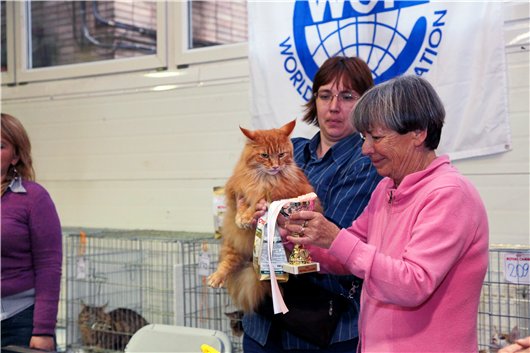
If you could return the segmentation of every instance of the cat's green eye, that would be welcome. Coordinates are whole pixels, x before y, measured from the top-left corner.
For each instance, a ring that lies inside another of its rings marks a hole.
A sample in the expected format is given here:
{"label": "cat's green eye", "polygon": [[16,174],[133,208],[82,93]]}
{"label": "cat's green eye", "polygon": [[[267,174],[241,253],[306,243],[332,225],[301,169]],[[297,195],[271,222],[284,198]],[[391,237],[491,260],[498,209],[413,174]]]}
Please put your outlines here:
{"label": "cat's green eye", "polygon": [[261,153],[260,156],[263,158],[269,158],[269,154],[265,153]]}
{"label": "cat's green eye", "polygon": [[280,158],[284,158],[286,155],[286,153],[284,152],[282,152],[278,154],[279,159]]}

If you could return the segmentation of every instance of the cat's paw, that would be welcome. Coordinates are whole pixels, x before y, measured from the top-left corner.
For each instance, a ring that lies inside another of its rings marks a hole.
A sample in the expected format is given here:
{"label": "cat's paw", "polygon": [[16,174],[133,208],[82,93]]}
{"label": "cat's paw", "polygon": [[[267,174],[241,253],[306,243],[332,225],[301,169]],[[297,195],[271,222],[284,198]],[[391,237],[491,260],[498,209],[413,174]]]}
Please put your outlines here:
{"label": "cat's paw", "polygon": [[207,283],[210,287],[215,288],[219,288],[223,287],[225,280],[224,276],[221,275],[217,272],[216,272],[212,274],[207,278]]}
{"label": "cat's paw", "polygon": [[239,225],[238,226],[242,229],[246,230],[250,230],[254,228],[254,225],[251,223],[244,223],[244,222]]}
{"label": "cat's paw", "polygon": [[235,222],[236,226],[240,228],[241,229],[253,229],[254,227],[253,222],[252,224],[253,219],[252,218],[248,219],[238,215],[237,217],[236,215]]}

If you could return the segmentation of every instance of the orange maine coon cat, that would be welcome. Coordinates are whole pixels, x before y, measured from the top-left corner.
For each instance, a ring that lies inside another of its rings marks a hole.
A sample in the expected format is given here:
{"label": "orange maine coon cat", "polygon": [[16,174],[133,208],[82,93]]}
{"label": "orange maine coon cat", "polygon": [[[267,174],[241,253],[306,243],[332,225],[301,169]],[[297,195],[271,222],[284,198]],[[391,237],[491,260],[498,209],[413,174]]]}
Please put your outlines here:
{"label": "orange maine coon cat", "polygon": [[251,131],[240,127],[247,140],[233,173],[225,185],[226,212],[221,230],[222,238],[222,244],[219,264],[216,271],[208,279],[208,284],[213,287],[220,287],[225,285],[235,305],[246,312],[253,311],[270,291],[270,281],[260,281],[252,263],[255,229],[252,223],[256,209],[256,205],[260,200],[264,199],[268,202],[295,197],[313,192],[313,189],[302,170],[298,168],[293,157],[293,147],[289,137],[295,126],[296,121],[294,120],[278,129]]}

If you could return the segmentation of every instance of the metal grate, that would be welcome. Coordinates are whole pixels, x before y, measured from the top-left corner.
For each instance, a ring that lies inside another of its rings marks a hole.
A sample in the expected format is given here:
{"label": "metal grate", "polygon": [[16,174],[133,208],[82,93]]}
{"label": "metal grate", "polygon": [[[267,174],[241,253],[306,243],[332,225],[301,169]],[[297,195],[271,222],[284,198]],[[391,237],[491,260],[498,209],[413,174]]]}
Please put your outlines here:
{"label": "metal grate", "polygon": [[[65,237],[65,293],[63,297],[65,312],[64,319],[66,330],[66,350],[70,352],[111,352],[117,350],[84,344],[81,338],[78,319],[82,304],[97,305],[107,305],[106,313],[121,307],[133,310],[151,323],[185,326],[218,330],[227,334],[231,340],[234,352],[242,352],[242,338],[239,334],[240,318],[226,316],[236,310],[225,290],[209,288],[206,283],[207,275],[214,272],[217,266],[220,241],[200,234],[165,232],[135,231],[103,231],[89,234],[84,238],[77,233]],[[526,259],[530,254],[530,247],[505,247],[495,245],[490,250],[489,266],[482,290],[478,319],[479,350],[496,351],[492,343],[494,332],[509,333],[516,327],[520,338],[530,334],[530,288],[527,283],[508,280],[505,271],[507,259],[523,255]]]}
{"label": "metal grate", "polygon": [[207,286],[206,281],[207,276],[216,270],[218,262],[218,256],[220,248],[220,241],[212,239],[202,239],[204,240],[182,243],[184,253],[192,254],[195,258],[183,265],[183,281],[177,281],[177,283],[183,283],[183,290],[184,295],[182,298],[183,314],[184,320],[181,324],[185,326],[219,330],[226,333],[229,337],[232,343],[233,352],[242,352],[242,338],[241,317],[237,317],[237,309],[232,305],[231,300],[225,289],[213,289]]}
{"label": "metal grate", "polygon": [[[213,290],[206,285],[206,276],[214,271],[217,265],[219,240],[200,238],[201,234],[139,231],[128,232],[106,231],[85,235],[73,234],[65,237],[66,272],[65,276],[66,350],[72,352],[110,352],[123,350],[120,339],[132,336],[131,332],[122,332],[108,323],[92,322],[82,328],[86,335],[82,335],[79,318],[83,303],[92,306],[106,306],[104,310],[107,314],[116,311],[133,311],[150,323],[174,325],[213,329],[225,332],[233,342],[233,351],[241,352],[241,338],[232,332],[229,318],[224,314],[235,310],[231,305],[229,297],[225,290]],[[87,332],[93,334],[92,339],[87,339]]]}
{"label": "metal grate", "polygon": [[478,324],[479,349],[485,352],[492,351],[496,352],[499,347],[499,336],[503,334],[507,336],[514,332],[520,337],[524,337],[530,334],[530,287],[528,283],[528,258],[530,254],[530,246],[513,246],[491,245],[489,253],[489,265],[487,274],[483,285],[479,309]]}

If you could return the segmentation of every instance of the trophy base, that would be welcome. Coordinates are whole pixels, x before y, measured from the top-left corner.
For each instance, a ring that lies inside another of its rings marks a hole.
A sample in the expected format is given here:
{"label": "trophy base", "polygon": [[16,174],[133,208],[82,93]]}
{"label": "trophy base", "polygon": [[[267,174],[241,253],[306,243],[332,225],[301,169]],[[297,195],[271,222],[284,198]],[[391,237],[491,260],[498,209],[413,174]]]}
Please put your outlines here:
{"label": "trophy base", "polygon": [[288,263],[284,263],[282,266],[283,271],[294,275],[320,271],[320,264],[316,262],[310,262],[312,263],[304,264],[299,264],[297,265]]}

